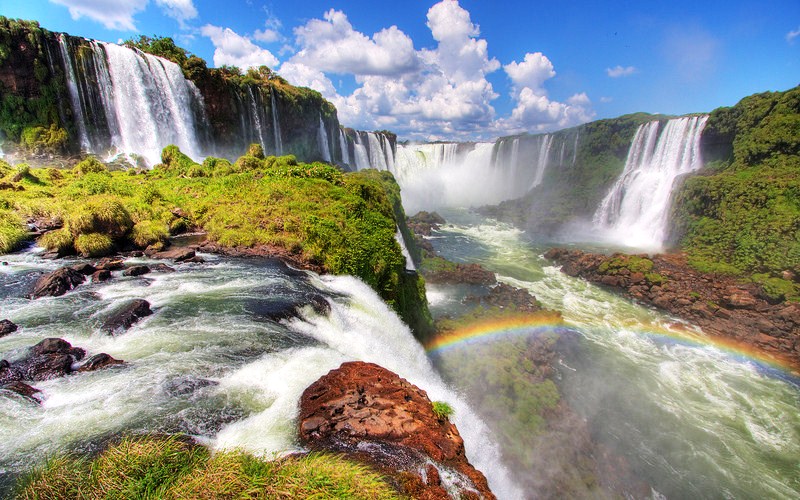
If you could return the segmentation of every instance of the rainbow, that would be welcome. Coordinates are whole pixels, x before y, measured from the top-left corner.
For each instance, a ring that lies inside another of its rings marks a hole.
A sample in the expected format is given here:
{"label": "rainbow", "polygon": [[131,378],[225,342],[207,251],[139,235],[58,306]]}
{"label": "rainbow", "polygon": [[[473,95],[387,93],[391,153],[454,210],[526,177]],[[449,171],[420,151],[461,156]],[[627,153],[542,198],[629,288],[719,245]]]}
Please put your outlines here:
{"label": "rainbow", "polygon": [[[428,354],[439,354],[448,350],[476,343],[517,336],[526,336],[566,328],[577,330],[586,330],[585,326],[574,325],[564,322],[559,314],[541,314],[543,315],[514,316],[475,322],[457,330],[438,335],[424,346]],[[755,346],[732,339],[701,334],[691,330],[678,322],[667,327],[653,324],[624,327],[628,331],[656,340],[669,339],[691,347],[713,347],[736,359],[754,361],[765,367],[775,369],[788,374],[793,377],[800,377],[800,367],[795,360],[765,351]]]}

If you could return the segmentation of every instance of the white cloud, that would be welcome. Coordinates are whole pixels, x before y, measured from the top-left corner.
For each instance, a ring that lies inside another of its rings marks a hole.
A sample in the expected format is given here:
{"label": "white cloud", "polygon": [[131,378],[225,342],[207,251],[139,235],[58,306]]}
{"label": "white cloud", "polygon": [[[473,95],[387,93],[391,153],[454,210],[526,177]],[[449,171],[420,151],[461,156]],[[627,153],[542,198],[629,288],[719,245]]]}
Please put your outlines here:
{"label": "white cloud", "polygon": [[511,80],[514,88],[514,94],[518,95],[521,90],[527,87],[535,92],[538,91],[543,92],[542,87],[545,81],[556,75],[553,65],[549,59],[540,52],[534,53],[527,53],[521,63],[513,62],[504,66],[504,69]]}
{"label": "white cloud", "polygon": [[185,20],[193,19],[198,16],[198,12],[194,5],[192,0],[155,0],[157,5],[159,5],[166,14],[179,22],[183,28]]}
{"label": "white cloud", "polygon": [[418,62],[412,40],[395,26],[382,30],[370,37],[354,30],[347,17],[343,12],[332,9],[324,14],[324,19],[312,19],[302,26],[295,28],[296,43],[301,48],[294,57],[294,61],[320,70],[335,73],[349,73],[359,75],[399,75],[416,69]]}
{"label": "white cloud", "polygon": [[599,100],[602,103],[609,103],[613,101],[613,98],[608,96],[601,96]]}
{"label": "white cloud", "polygon": [[606,71],[607,75],[612,78],[616,78],[629,76],[633,74],[638,70],[633,66],[629,66],[625,67],[618,65],[613,68],[607,68]]}
{"label": "white cloud", "polygon": [[253,35],[253,38],[259,41],[266,43],[271,43],[280,40],[281,38],[280,34],[277,31],[267,28],[263,30],[256,30]]}
{"label": "white cloud", "polygon": [[793,43],[796,38],[800,37],[800,27],[797,28],[799,29],[790,31],[786,34],[786,41],[789,43]]}
{"label": "white cloud", "polygon": [[148,4],[148,0],[51,0],[51,2],[68,8],[71,17],[75,20],[85,17],[101,23],[108,29],[127,31],[137,31],[134,21],[134,15],[144,10]]}
{"label": "white cloud", "polygon": [[215,66],[230,65],[237,66],[243,69],[265,65],[273,68],[277,66],[279,61],[270,51],[257,46],[251,40],[236,33],[228,28],[223,28],[207,24],[199,30],[203,36],[210,38],[215,48],[213,60]]}

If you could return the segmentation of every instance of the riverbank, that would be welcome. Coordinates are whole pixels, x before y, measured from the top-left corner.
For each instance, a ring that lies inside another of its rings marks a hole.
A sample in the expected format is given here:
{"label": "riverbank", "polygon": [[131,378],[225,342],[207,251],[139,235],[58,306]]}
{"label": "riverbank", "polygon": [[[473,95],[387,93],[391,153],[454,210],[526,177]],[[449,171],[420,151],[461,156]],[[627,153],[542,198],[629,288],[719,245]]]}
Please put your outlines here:
{"label": "riverbank", "polygon": [[689,265],[684,254],[660,254],[651,256],[618,254],[606,255],[577,250],[556,248],[546,252],[545,257],[560,264],[565,274],[599,284],[647,305],[684,319],[700,327],[705,333],[739,345],[757,349],[783,364],[788,364],[795,373],[800,373],[800,304],[787,301],[771,301],[760,285],[753,283],[744,283],[731,276],[700,272]]}

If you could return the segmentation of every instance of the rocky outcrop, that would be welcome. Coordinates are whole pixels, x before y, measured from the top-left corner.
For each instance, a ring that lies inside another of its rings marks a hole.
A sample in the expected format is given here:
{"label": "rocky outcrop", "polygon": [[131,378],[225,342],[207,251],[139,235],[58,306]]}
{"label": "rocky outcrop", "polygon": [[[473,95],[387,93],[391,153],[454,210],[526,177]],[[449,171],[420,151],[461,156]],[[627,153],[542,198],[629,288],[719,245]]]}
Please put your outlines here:
{"label": "rocky outcrop", "polygon": [[44,275],[36,281],[32,294],[33,299],[48,296],[60,296],[71,290],[85,281],[84,274],[70,267],[63,267],[53,272]]}
{"label": "rocky outcrop", "polygon": [[551,249],[544,256],[561,264],[564,273],[619,290],[632,298],[685,319],[701,327],[705,333],[754,347],[789,362],[796,370],[800,370],[800,304],[788,302],[774,303],[769,302],[758,285],[751,283],[742,283],[730,276],[702,273],[689,267],[683,254],[656,255],[651,257],[616,254],[610,256],[566,249]]}
{"label": "rocky outcrop", "polygon": [[113,335],[121,333],[129,328],[135,323],[141,319],[152,314],[149,303],[143,299],[134,299],[121,307],[105,320],[103,324],[103,329]]}
{"label": "rocky outcrop", "polygon": [[483,475],[471,466],[465,456],[464,443],[455,426],[445,418],[437,416],[425,392],[397,375],[375,364],[360,362],[348,362],[319,379],[305,390],[300,401],[299,433],[301,442],[313,450],[324,450],[343,453],[370,464],[388,475],[402,492],[415,498],[447,498],[448,494],[439,472],[443,467],[455,472],[470,486],[462,487],[460,495],[465,498],[494,498]]}
{"label": "rocky outcrop", "polygon": [[490,289],[488,294],[482,296],[474,295],[467,296],[463,301],[470,303],[480,304],[486,307],[494,307],[503,310],[514,310],[520,313],[530,313],[541,311],[542,307],[538,300],[526,290],[514,287],[504,283],[499,283]]}
{"label": "rocky outcrop", "polygon": [[425,278],[429,283],[448,284],[492,285],[496,283],[496,278],[494,273],[485,269],[480,264],[472,263],[470,264],[455,264],[448,266],[423,272]]}
{"label": "rocky outcrop", "polygon": [[15,323],[7,319],[2,319],[4,320],[0,320],[0,337],[3,337],[17,331],[18,327]]}

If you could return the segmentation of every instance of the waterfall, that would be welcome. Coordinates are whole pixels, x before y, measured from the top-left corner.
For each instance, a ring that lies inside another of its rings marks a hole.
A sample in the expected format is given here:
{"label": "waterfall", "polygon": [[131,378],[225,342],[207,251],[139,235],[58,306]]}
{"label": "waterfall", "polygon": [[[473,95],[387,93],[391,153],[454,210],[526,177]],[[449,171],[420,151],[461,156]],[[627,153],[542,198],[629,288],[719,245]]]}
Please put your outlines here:
{"label": "waterfall", "polygon": [[537,159],[535,166],[535,173],[531,184],[529,190],[541,184],[545,172],[548,165],[550,152],[553,141],[553,137],[551,134],[547,134],[541,137]]}
{"label": "waterfall", "polygon": [[280,127],[280,123],[278,115],[278,110],[275,97],[274,87],[270,90],[271,102],[271,111],[273,123],[273,128],[275,144],[275,150],[277,156],[283,155],[283,148],[282,135]]}
{"label": "waterfall", "polygon": [[319,120],[318,141],[321,155],[324,161],[330,163],[332,162],[332,159],[326,130],[324,122],[320,114]]}
{"label": "waterfall", "polygon": [[634,247],[660,249],[666,236],[670,198],[675,179],[680,175],[698,170],[702,165],[699,144],[701,133],[709,116],[695,116],[671,119],[662,128],[660,122],[654,121],[639,126],[630,147],[623,172],[602,201],[594,215],[593,222],[596,228],[603,231],[610,240]]}
{"label": "waterfall", "polygon": [[339,136],[341,152],[341,159],[343,164],[349,166],[350,164],[349,150],[346,135],[343,129],[339,129]]}
{"label": "waterfall", "polygon": [[416,268],[414,264],[413,259],[409,251],[405,242],[405,239],[399,227],[398,227],[395,234],[395,238],[400,246],[403,255],[405,259],[405,266],[406,270],[412,271],[416,271]]}
{"label": "waterfall", "polygon": [[387,170],[388,167],[381,139],[376,133],[366,133],[368,142],[369,163],[371,168],[374,168],[378,170]]}
{"label": "waterfall", "polygon": [[371,167],[369,155],[367,148],[367,145],[363,143],[361,138],[362,132],[356,132],[354,142],[354,152],[356,167],[357,171],[358,170],[366,169]]}
{"label": "waterfall", "polygon": [[75,123],[78,132],[80,144],[83,149],[90,150],[92,146],[89,142],[83,107],[79,91],[75,70],[67,42],[66,35],[60,33],[58,37],[60,50],[64,65],[64,72],[66,80],[67,89]]}
{"label": "waterfall", "polygon": [[257,100],[253,92],[253,85],[246,85],[249,102],[249,107],[251,119],[252,129],[255,129],[257,136],[258,143],[266,150],[266,143],[264,139],[261,112],[263,108]]}

